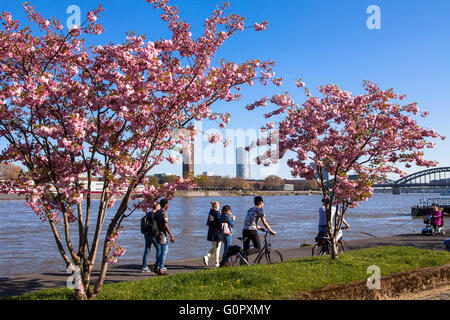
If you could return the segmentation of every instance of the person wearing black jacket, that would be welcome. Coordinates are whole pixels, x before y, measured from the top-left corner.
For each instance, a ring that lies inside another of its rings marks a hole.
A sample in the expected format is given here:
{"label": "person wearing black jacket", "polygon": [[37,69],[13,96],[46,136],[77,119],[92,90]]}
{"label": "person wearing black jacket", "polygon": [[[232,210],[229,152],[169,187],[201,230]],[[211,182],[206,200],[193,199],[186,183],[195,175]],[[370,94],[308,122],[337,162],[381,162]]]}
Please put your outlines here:
{"label": "person wearing black jacket", "polygon": [[212,242],[212,247],[210,251],[203,257],[203,261],[206,266],[208,266],[210,258],[214,255],[215,261],[215,266],[219,268],[220,262],[219,264],[221,244],[220,230],[218,220],[220,214],[219,207],[220,207],[219,202],[215,201],[211,202],[212,207],[209,212],[207,222],[208,229],[207,240]]}
{"label": "person wearing black jacket", "polygon": [[[156,238],[151,236],[147,233],[144,234],[145,242],[145,248],[143,257],[142,268],[142,272],[148,272],[152,271],[148,266],[148,258],[152,244],[154,245],[157,252],[156,251],[156,256],[157,258],[159,253],[158,250],[158,245],[156,242]],[[161,204],[157,203],[153,206],[152,210],[145,214],[150,215],[151,215],[153,220],[153,218],[154,214],[160,209],[160,205]],[[154,265],[152,269],[154,269]]]}

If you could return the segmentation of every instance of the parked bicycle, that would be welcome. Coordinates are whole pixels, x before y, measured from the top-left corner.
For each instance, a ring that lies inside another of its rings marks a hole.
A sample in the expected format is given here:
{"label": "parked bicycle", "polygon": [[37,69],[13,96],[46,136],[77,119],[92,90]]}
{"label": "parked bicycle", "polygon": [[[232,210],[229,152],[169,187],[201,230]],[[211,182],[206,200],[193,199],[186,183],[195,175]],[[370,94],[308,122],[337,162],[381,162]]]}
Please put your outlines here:
{"label": "parked bicycle", "polygon": [[[332,248],[332,240],[329,236],[328,233],[319,233],[315,238],[315,244],[312,248],[312,256],[319,256],[324,255],[331,254]],[[344,241],[342,237],[338,240],[337,245],[338,253],[343,253],[347,251],[347,249]]]}
{"label": "parked bicycle", "polygon": [[[283,257],[280,251],[272,249],[272,245],[274,238],[274,236],[270,234],[270,232],[263,228],[261,228],[260,231],[265,233],[264,238],[264,244],[259,252],[253,262],[248,261],[248,257],[246,257],[243,251],[240,246],[234,246],[230,247],[231,251],[231,255],[230,262],[231,266],[248,265],[252,264],[269,263],[269,264],[274,263],[283,262]],[[238,237],[239,240],[244,241],[244,238]]]}

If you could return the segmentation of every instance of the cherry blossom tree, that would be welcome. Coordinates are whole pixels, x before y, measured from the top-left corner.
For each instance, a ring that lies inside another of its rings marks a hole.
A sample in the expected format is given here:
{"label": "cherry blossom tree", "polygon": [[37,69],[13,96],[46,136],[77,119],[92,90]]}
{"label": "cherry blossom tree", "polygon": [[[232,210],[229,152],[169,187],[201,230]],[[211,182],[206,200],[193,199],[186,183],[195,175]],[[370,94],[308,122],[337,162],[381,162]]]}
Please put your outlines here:
{"label": "cherry blossom tree", "polygon": [[[287,162],[293,176],[308,179],[315,179],[320,187],[323,199],[329,199],[330,203],[326,207],[329,233],[333,239],[332,258],[337,259],[338,255],[336,238],[343,222],[344,215],[348,208],[354,208],[371,197],[373,193],[373,184],[382,180],[389,174],[406,175],[399,167],[400,163],[410,168],[411,164],[428,167],[437,165],[435,161],[424,160],[424,149],[434,147],[434,143],[426,140],[430,138],[443,138],[433,130],[422,128],[413,117],[420,113],[416,102],[401,104],[406,97],[396,94],[393,89],[383,90],[373,83],[366,81],[362,85],[366,94],[354,95],[341,89],[336,85],[326,85],[318,88],[323,98],[313,97],[302,81],[298,80],[296,85],[305,90],[307,100],[301,107],[287,94],[273,96],[269,101],[277,107],[272,111],[265,114],[266,118],[282,117],[277,126],[272,122],[268,122],[264,129],[269,131],[268,138],[257,141],[258,145],[272,145],[275,133],[280,152],[275,158],[271,149],[257,158],[259,164],[269,165],[284,157],[290,157]],[[269,96],[246,107],[250,109],[266,106]],[[332,178],[329,182],[324,179],[325,170]],[[335,206],[337,214],[331,219],[332,206]],[[424,111],[421,116],[426,117],[429,111]]]}
{"label": "cherry blossom tree", "polygon": [[[103,10],[101,6],[89,12],[85,22],[65,33],[58,19],[47,20],[28,4],[23,4],[29,19],[34,25],[34,30],[29,26],[22,27],[8,12],[1,13],[0,42],[0,138],[6,146],[1,152],[0,161],[21,163],[26,170],[17,181],[2,182],[0,189],[4,192],[21,189],[26,196],[26,202],[42,220],[48,222],[60,253],[68,268],[79,271],[80,277],[75,289],[78,300],[97,296],[103,286],[109,263],[115,263],[125,250],[119,243],[119,235],[122,231],[122,222],[137,209],[147,210],[161,197],[172,197],[175,191],[192,185],[192,181],[182,179],[156,187],[148,173],[156,166],[166,161],[173,162],[172,150],[182,152],[182,141],[195,138],[197,132],[192,122],[204,119],[215,121],[223,128],[229,121],[231,114],[212,112],[211,106],[218,101],[232,102],[240,99],[239,90],[242,85],[267,84],[273,76],[272,61],[249,60],[240,64],[215,58],[217,51],[226,40],[249,27],[261,31],[267,28],[267,22],[246,27],[245,18],[237,14],[227,14],[228,3],[222,3],[206,20],[203,34],[197,38],[192,36],[190,24],[180,19],[178,9],[165,0],[146,0],[156,9],[161,11],[161,17],[171,32],[171,38],[148,42],[144,36],[130,32],[123,43],[86,47],[86,37],[93,37],[104,30],[98,19]],[[98,208],[94,207],[91,186],[96,177],[104,181]],[[94,284],[91,278],[98,250],[102,252],[100,275]],[[71,232],[78,236],[77,243],[72,242]]]}

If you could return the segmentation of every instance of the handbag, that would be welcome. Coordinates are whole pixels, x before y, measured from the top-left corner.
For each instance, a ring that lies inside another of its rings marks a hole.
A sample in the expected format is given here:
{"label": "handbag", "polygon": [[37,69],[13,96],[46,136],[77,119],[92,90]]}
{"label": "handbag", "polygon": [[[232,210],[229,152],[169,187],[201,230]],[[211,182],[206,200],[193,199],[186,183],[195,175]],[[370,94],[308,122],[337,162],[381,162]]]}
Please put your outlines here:
{"label": "handbag", "polygon": [[224,235],[230,235],[232,234],[232,230],[231,228],[227,222],[223,222],[221,225],[221,233]]}

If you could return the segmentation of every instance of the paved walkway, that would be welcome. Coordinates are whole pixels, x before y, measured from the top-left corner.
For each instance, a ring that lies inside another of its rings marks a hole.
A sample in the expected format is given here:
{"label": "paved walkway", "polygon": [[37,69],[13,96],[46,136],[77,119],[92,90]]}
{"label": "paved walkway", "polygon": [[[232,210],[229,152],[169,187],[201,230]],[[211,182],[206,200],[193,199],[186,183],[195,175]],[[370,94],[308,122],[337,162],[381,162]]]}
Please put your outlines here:
{"label": "paved walkway", "polygon": [[[31,274],[14,276],[6,278],[0,278],[0,298],[17,295],[36,290],[65,286],[67,282],[68,275],[64,273],[45,273],[41,274]],[[418,234],[407,234],[389,237],[377,238],[372,238],[350,241],[346,242],[349,250],[354,250],[379,246],[412,246],[424,249],[444,250],[443,240],[449,237],[450,229],[445,236],[425,236]],[[122,265],[118,264],[109,267],[106,283],[111,282],[140,280],[149,277],[157,276],[153,273],[141,273],[141,265],[131,264]],[[200,256],[199,258],[173,261],[168,261],[167,266],[169,273],[175,273],[200,270],[210,268],[204,265]],[[288,249],[281,249],[284,260],[311,256],[311,247],[299,247]],[[94,273],[94,279],[98,275]]]}
{"label": "paved walkway", "polygon": [[433,292],[428,294],[419,296],[420,297],[415,298],[415,300],[450,300],[450,290],[448,286],[445,289],[441,290],[433,290]]}
{"label": "paved walkway", "polygon": [[420,300],[449,300],[450,302],[450,290],[448,290],[446,291],[435,294],[433,294],[429,296],[427,296]]}

